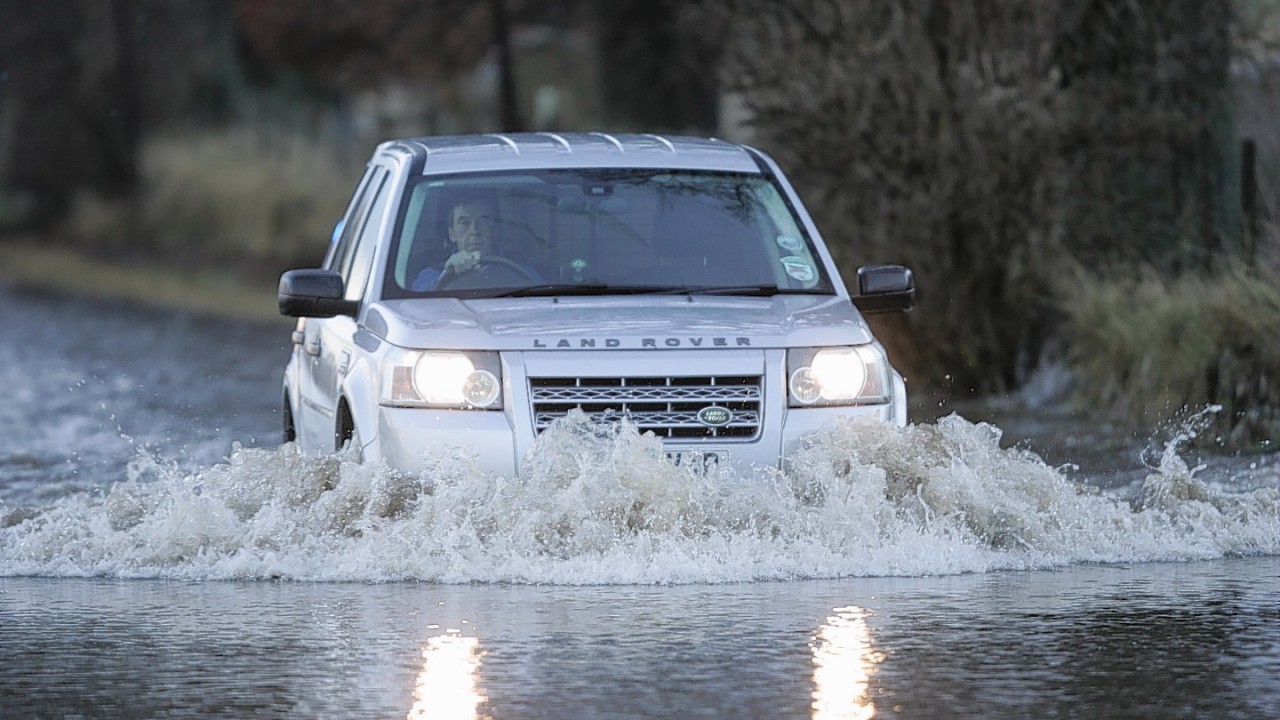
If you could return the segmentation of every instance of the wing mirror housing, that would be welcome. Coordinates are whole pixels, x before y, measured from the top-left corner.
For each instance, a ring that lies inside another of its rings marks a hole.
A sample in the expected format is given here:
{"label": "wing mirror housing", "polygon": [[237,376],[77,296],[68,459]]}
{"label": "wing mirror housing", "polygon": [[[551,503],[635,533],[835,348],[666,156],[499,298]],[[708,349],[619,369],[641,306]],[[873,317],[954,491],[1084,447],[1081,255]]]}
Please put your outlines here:
{"label": "wing mirror housing", "polygon": [[914,306],[915,292],[914,276],[910,268],[901,265],[887,264],[861,266],[857,272],[858,291],[852,300],[861,313],[867,314],[909,311]]}
{"label": "wing mirror housing", "polygon": [[359,308],[359,302],[344,299],[345,289],[342,277],[336,271],[320,269],[299,269],[285,272],[281,277],[278,292],[278,304],[280,313],[285,316],[326,318],[341,315],[355,316]]}

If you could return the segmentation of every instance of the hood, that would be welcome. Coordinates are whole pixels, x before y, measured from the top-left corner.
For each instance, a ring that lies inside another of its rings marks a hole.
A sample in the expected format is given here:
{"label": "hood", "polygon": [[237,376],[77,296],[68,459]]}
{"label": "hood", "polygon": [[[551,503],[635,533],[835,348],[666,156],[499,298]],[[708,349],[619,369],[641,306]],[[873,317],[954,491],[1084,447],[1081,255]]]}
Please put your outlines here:
{"label": "hood", "polygon": [[622,297],[486,299],[429,298],[388,301],[372,305],[364,317],[364,326],[396,346],[416,348],[519,350],[688,349],[723,347],[756,347],[760,348],[869,343],[873,337],[850,300],[836,296],[778,296],[770,298],[740,298],[693,296],[636,296]]}

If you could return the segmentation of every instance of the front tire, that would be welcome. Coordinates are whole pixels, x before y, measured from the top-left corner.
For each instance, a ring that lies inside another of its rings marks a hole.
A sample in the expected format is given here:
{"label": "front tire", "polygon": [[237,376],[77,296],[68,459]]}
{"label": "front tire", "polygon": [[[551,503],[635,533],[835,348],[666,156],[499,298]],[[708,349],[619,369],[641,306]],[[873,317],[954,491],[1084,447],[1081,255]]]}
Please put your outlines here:
{"label": "front tire", "polygon": [[287,389],[283,395],[281,408],[282,426],[282,442],[286,444],[296,441],[297,436],[295,424]]}
{"label": "front tire", "polygon": [[347,405],[344,400],[339,406],[338,421],[335,428],[335,452],[351,452],[359,463],[363,460],[362,447],[360,443],[359,434]]}

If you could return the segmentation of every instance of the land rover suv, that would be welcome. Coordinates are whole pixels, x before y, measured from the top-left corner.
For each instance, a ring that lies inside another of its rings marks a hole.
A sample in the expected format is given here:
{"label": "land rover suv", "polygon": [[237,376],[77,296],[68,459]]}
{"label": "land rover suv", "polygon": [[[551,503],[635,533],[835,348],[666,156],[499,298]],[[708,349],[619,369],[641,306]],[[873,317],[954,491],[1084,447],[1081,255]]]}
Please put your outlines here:
{"label": "land rover suv", "polygon": [[863,319],[863,313],[908,310],[915,294],[911,270],[895,264],[860,267],[851,294],[799,198],[772,159],[755,148],[712,139],[635,135],[541,133],[414,138],[388,141],[375,148],[320,268],[291,270],[280,278],[279,311],[298,320],[283,385],[284,438],[316,454],[352,446],[364,458],[412,472],[443,452],[467,451],[483,471],[515,477],[537,437],[573,412],[604,424],[624,421],[661,439],[664,455],[679,464],[780,467],[805,436],[837,418],[863,417],[904,426],[907,420],[905,384]]}

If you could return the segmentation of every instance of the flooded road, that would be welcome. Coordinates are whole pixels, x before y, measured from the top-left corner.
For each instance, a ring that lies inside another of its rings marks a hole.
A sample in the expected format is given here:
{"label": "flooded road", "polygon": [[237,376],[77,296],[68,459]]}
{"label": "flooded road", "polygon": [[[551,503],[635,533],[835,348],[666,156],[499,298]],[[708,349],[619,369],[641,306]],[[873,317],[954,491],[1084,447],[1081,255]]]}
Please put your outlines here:
{"label": "flooded road", "polygon": [[865,425],[832,428],[801,455],[788,476],[694,478],[661,462],[654,440],[624,433],[605,437],[568,425],[543,436],[528,480],[510,481],[474,473],[465,457],[448,457],[424,477],[405,477],[336,458],[306,458],[277,446],[279,378],[291,324],[259,326],[97,302],[17,294],[0,288],[0,543],[0,717],[599,718],[603,717],[904,718],[1124,717],[1251,718],[1280,716],[1280,474],[1274,454],[1224,460],[1194,458],[1166,436],[1122,439],[1080,419],[1009,417],[992,426],[956,416],[899,430]]}
{"label": "flooded road", "polygon": [[64,298],[38,294],[13,295],[0,283],[0,385],[7,400],[0,404],[0,501],[33,497],[57,497],[72,489],[100,488],[125,478],[127,465],[150,448],[186,469],[205,467],[226,458],[234,441],[248,446],[278,444],[279,374],[288,357],[289,322],[283,319],[278,326],[231,322],[92,299]]}

